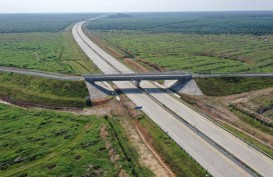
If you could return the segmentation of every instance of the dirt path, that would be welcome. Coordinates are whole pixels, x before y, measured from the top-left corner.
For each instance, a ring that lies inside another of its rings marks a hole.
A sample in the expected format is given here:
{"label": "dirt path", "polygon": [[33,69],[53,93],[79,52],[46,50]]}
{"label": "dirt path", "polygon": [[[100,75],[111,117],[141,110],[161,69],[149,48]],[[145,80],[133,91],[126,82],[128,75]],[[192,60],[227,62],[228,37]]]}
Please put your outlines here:
{"label": "dirt path", "polygon": [[36,51],[34,52],[36,57],[38,61],[41,61],[39,57],[37,52]]}
{"label": "dirt path", "polygon": [[9,103],[4,101],[0,100],[0,103],[2,104],[9,105],[13,105]]}
{"label": "dirt path", "polygon": [[161,158],[157,155],[157,157],[155,156],[156,152],[151,152],[152,148],[149,148],[149,145],[145,143],[145,140],[143,140],[143,136],[141,136],[140,131],[137,131],[137,130],[130,120],[126,119],[123,119],[122,121],[123,125],[122,126],[127,129],[127,133],[132,144],[137,150],[139,154],[140,158],[140,164],[142,164],[146,167],[150,169],[155,175],[157,177],[172,177],[174,176],[167,167],[162,160],[158,160]]}
{"label": "dirt path", "polygon": [[134,110],[135,105],[129,100],[128,99],[125,95],[121,94],[122,95],[119,95],[121,99],[120,106],[115,107],[114,114],[115,114],[119,117],[121,117],[121,124],[126,131],[127,135],[128,136],[131,143],[133,145],[137,151],[139,155],[140,164],[141,164],[149,169],[154,173],[156,177],[171,177],[175,176],[171,171],[164,163],[161,159],[161,158],[153,149],[145,139],[140,130],[139,132],[137,127],[134,123],[134,119],[135,119],[139,112]]}

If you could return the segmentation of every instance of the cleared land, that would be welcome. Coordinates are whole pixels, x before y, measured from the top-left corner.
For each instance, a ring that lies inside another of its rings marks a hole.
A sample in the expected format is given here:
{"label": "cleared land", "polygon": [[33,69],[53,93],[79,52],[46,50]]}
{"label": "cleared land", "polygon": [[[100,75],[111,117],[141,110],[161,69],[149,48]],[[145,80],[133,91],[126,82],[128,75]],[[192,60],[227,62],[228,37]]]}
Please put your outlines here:
{"label": "cleared land", "polygon": [[[246,72],[251,72],[255,73],[260,72],[273,72],[273,65],[272,60],[273,50],[273,36],[260,36],[260,37],[249,35],[208,35],[190,34],[170,33],[148,34],[137,31],[111,31],[109,32],[97,31],[92,33],[94,34],[120,49],[120,50],[124,52],[124,57],[134,58],[144,65],[156,69],[152,64],[155,64],[166,70],[179,70],[198,73],[223,73]],[[270,41],[268,42],[263,41],[266,37]]]}
{"label": "cleared land", "polygon": [[16,67],[28,69],[41,70],[50,72],[54,72],[76,74],[84,74],[89,73],[98,72],[98,70],[79,48],[76,43],[75,43],[70,31],[66,32],[58,33],[20,33],[0,34],[0,65],[5,66]]}
{"label": "cleared land", "polygon": [[33,106],[38,105],[52,107],[84,107],[85,103],[85,99],[89,94],[84,81],[62,81],[58,80],[39,77],[26,75],[22,75],[10,73],[0,73],[0,97],[7,101],[19,104],[24,106],[29,104]]}
{"label": "cleared land", "polygon": [[196,78],[195,80],[197,83],[199,87],[205,95],[210,96],[224,96],[246,92],[262,89],[270,87],[273,87],[273,78],[239,78],[232,77],[228,78]]}
{"label": "cleared land", "polygon": [[102,118],[98,118],[95,116],[80,116],[64,113],[59,113],[47,111],[26,110],[0,104],[0,152],[0,172],[1,176],[118,176],[119,174],[128,175],[134,174],[136,168],[145,175],[139,166],[135,165],[135,158],[128,162],[127,154],[124,156],[124,149],[128,150],[129,146],[119,141],[126,141],[125,137],[120,138],[119,125],[116,121]]}
{"label": "cleared land", "polygon": [[131,58],[138,59],[138,62],[153,69],[161,68],[164,70],[181,70],[190,72],[207,73],[246,72],[273,72],[272,54],[273,44],[272,28],[273,12],[219,12],[217,13],[210,12],[206,13],[174,13],[162,14],[158,13],[146,14],[132,14],[112,16],[89,23],[87,27],[95,35],[103,39],[124,53],[120,58]]}

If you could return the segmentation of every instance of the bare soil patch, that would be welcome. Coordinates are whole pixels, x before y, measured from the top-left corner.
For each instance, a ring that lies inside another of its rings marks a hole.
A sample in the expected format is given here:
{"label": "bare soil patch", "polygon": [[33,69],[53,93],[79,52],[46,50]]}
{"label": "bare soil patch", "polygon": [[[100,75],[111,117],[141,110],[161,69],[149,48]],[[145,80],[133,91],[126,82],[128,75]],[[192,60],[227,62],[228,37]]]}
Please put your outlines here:
{"label": "bare soil patch", "polygon": [[18,106],[24,108],[42,108],[55,110],[66,111],[64,110],[71,111],[78,111],[82,110],[82,107],[68,107],[62,106],[64,107],[58,106],[50,106],[41,104],[26,102],[17,100],[5,95],[0,95],[0,100],[2,100],[2,102],[11,104],[12,105]]}
{"label": "bare soil patch", "polygon": [[272,107],[273,99],[273,88],[267,88],[269,89],[264,89],[241,94],[233,95],[226,97],[225,97],[224,101],[228,104],[233,104],[253,114],[258,118],[268,123],[273,123],[273,116],[268,116],[267,112],[269,112],[273,111],[273,105]]}
{"label": "bare soil patch", "polygon": [[97,106],[102,105],[107,103],[111,100],[112,100],[113,97],[111,96],[106,97],[108,98],[95,99],[91,100],[93,106]]}
{"label": "bare soil patch", "polygon": [[[140,156],[140,164],[142,164],[148,168],[158,177],[164,177],[173,176],[164,166],[164,162],[158,159],[159,155],[157,153],[157,158],[154,153],[156,153],[156,152],[150,143],[153,140],[146,135],[148,135],[148,131],[140,127],[136,119],[142,114],[138,111],[134,110],[135,105],[129,100],[127,98],[125,95],[121,94],[120,96],[122,104],[121,107],[123,108],[118,110],[116,108],[113,113],[117,115],[129,115],[129,117],[125,117],[121,119],[122,123],[122,125],[127,131],[127,135],[129,138],[132,144],[137,150]],[[149,144],[146,145],[143,139],[141,138],[144,137],[145,137],[145,141]],[[136,129],[136,127],[142,130],[139,132]],[[132,116],[133,120],[129,118]],[[143,136],[141,137],[140,133],[139,135],[140,132]],[[153,152],[149,149],[152,148]],[[149,146],[148,148],[147,145]]]}
{"label": "bare soil patch", "polygon": [[138,63],[132,59],[128,58],[127,58],[123,60],[125,61],[124,62],[128,65],[136,70],[136,71],[141,72],[148,72],[149,70],[142,65]]}
{"label": "bare soil patch", "polygon": [[146,65],[147,65],[153,69],[157,71],[163,72],[167,70],[163,67],[156,64],[143,59],[137,59],[138,62],[143,64]]}

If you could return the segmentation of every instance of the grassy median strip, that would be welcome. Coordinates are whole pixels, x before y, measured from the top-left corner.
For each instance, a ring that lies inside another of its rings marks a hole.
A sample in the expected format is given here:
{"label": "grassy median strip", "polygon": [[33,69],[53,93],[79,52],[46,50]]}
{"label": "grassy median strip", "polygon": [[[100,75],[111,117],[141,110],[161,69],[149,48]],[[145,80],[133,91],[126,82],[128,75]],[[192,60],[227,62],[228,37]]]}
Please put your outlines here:
{"label": "grassy median strip", "polygon": [[83,81],[63,81],[46,78],[26,75],[22,75],[11,73],[0,73],[0,97],[7,99],[13,102],[17,102],[30,103],[44,106],[57,107],[84,107],[85,103],[85,99],[89,94],[85,84]]}
{"label": "grassy median strip", "polygon": [[226,129],[231,132],[235,135],[237,136],[249,144],[254,145],[256,148],[272,157],[273,157],[273,152],[272,148],[269,147],[265,145],[251,137],[239,130],[234,128],[231,126],[225,123],[223,123],[219,121],[217,123],[224,127]]}
{"label": "grassy median strip", "polygon": [[156,150],[159,154],[172,170],[173,172],[179,176],[194,176],[198,177],[203,176],[210,176],[208,172],[201,166],[185,151],[180,147],[164,132],[150,119],[145,116],[139,120],[140,124],[146,129],[149,130],[149,135],[152,139],[151,143]]}

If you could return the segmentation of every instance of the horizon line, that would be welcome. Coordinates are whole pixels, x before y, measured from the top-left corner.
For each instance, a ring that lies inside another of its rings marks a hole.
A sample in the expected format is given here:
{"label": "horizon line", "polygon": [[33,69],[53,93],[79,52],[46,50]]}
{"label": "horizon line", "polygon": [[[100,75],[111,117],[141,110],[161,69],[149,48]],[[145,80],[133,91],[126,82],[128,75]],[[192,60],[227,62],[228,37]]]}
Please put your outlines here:
{"label": "horizon line", "polygon": [[4,12],[0,12],[0,14],[97,14],[114,13],[179,13],[202,12],[273,12],[273,8],[272,10],[212,10],[194,11],[196,10],[190,11],[144,11],[128,12],[124,11],[102,12]]}

